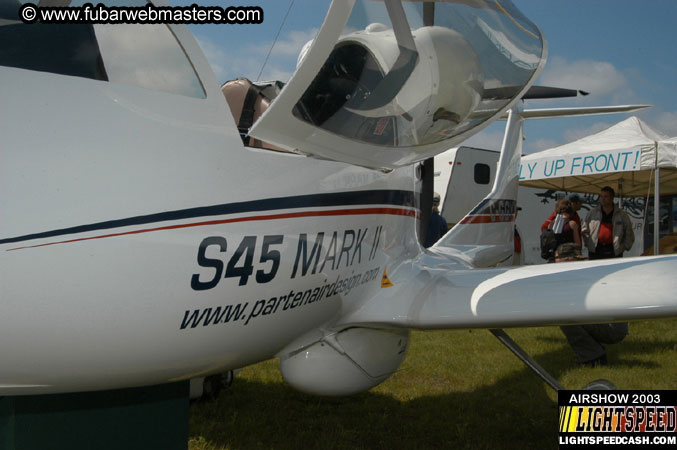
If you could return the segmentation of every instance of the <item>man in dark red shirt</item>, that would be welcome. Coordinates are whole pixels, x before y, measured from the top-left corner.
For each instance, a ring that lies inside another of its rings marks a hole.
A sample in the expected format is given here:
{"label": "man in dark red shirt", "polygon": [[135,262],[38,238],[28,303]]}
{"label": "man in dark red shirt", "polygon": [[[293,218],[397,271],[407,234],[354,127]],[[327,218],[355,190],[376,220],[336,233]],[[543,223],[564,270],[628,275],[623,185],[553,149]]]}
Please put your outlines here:
{"label": "man in dark red shirt", "polygon": [[[624,251],[630,250],[634,242],[634,234],[629,217],[621,208],[614,205],[614,190],[606,185],[600,192],[600,204],[591,210],[582,225],[582,234],[590,255],[590,259],[598,259],[622,257]],[[607,365],[607,355],[603,344],[612,344],[620,342],[628,333],[628,323],[610,323],[606,324],[597,324],[566,326],[561,327],[580,364],[587,366]]]}
{"label": "man in dark red shirt", "polygon": [[632,224],[627,214],[619,207],[614,205],[614,190],[607,186],[601,189],[600,198],[600,204],[590,211],[582,225],[582,235],[591,259],[600,259],[618,257],[622,257],[624,251],[630,250],[634,242],[634,233],[632,229]]}

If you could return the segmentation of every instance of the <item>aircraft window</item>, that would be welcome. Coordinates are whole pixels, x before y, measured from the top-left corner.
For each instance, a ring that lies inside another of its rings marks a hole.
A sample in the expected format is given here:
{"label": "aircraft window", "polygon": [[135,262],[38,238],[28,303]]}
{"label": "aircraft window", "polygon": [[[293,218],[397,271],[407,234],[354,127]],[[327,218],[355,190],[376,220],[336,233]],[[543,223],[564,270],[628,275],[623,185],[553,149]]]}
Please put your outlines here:
{"label": "aircraft window", "polygon": [[9,0],[1,0],[0,6],[0,66],[5,66],[101,80],[108,80],[102,60],[93,26],[86,24],[45,24],[39,23],[25,24],[19,20],[18,13],[21,4],[17,1]]}
{"label": "aircraft window", "polygon": [[[25,24],[18,20],[19,1],[3,0],[0,13],[0,66],[5,66],[131,85],[192,97],[205,98],[206,94],[198,77],[187,56],[169,28],[164,25],[118,24],[112,25],[56,24]],[[104,2],[109,6],[141,6],[147,2],[141,0],[130,2]],[[85,1],[72,2],[70,6],[81,6]]]}
{"label": "aircraft window", "polygon": [[541,65],[544,45],[540,31],[508,1],[466,2],[440,0],[435,2],[401,2],[374,0],[357,0],[348,21],[335,47],[291,112],[296,118],[335,134],[370,144],[397,147],[423,146],[448,140],[482,124],[509,104],[532,78]]}
{"label": "aircraft window", "polygon": [[292,112],[296,117],[339,134],[358,139],[374,144],[387,145],[395,145],[395,118],[386,116],[367,120],[357,112],[353,112],[363,102],[369,98],[370,94],[383,79],[384,75],[374,57],[362,46],[356,43],[344,42],[335,48],[312,83]]}
{"label": "aircraft window", "polygon": [[490,166],[482,163],[477,163],[474,167],[474,180],[476,184],[483,184],[485,185],[490,183],[491,179]]}
{"label": "aircraft window", "polygon": [[160,24],[116,24],[114,25],[96,25],[95,29],[104,65],[110,81],[192,97],[205,98],[205,92],[190,62],[168,27]]}

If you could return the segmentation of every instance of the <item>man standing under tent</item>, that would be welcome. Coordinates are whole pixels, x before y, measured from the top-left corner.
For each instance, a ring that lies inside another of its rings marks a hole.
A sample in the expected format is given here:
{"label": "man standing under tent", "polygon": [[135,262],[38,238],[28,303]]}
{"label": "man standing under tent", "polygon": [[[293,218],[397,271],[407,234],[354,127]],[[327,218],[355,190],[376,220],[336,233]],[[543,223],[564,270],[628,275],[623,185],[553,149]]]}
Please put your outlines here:
{"label": "man standing under tent", "polygon": [[[634,235],[629,217],[621,208],[614,205],[614,190],[606,185],[600,192],[600,204],[591,210],[582,224],[582,231],[583,239],[589,251],[590,259],[601,259],[622,257],[624,251],[630,250],[634,242]],[[614,344],[623,340],[628,333],[628,323],[610,323],[606,324],[597,324],[566,326],[561,327],[580,364],[585,366],[606,365],[607,360],[606,350],[602,344]]]}
{"label": "man standing under tent", "polygon": [[623,252],[631,249],[635,239],[632,224],[627,214],[620,207],[616,207],[614,203],[615,191],[610,187],[605,185],[600,194],[600,204],[591,210],[582,224],[582,233],[583,239],[589,251],[590,259],[603,259],[623,256]]}
{"label": "man standing under tent", "polygon": [[583,202],[578,194],[572,194],[567,197],[571,203],[574,210],[574,215],[573,220],[577,222],[579,226],[578,233],[582,243],[581,224],[581,220],[578,213],[582,208]]}

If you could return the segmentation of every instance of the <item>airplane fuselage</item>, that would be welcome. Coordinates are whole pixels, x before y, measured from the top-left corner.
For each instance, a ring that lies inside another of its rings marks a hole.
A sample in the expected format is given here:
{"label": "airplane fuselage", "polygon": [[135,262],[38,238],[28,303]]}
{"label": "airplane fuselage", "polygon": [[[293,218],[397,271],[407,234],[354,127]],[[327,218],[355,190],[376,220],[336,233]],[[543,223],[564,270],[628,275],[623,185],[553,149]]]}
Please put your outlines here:
{"label": "airplane fuselage", "polygon": [[[674,278],[662,276],[675,268],[675,258],[577,263],[539,267],[486,269],[511,261],[523,117],[516,104],[542,70],[547,50],[540,31],[510,5],[447,3],[368,2],[334,1],[318,34],[299,60],[295,73],[263,115],[240,130],[205,57],[187,28],[178,25],[25,24],[4,9],[0,31],[0,95],[2,99],[0,176],[0,395],[40,394],[133,387],[202,377],[279,355],[283,378],[295,388],[320,395],[347,395],[368,390],[393,374],[406,355],[409,328],[469,328],[582,323],[675,315]],[[509,118],[492,192],[428,253],[419,244],[422,181],[414,163],[436,155],[482,129],[505,112]],[[291,153],[245,147],[240,131]],[[632,278],[643,279],[653,291],[641,293]],[[243,94],[242,111],[253,109]]]}
{"label": "airplane fuselage", "polygon": [[[415,233],[419,214],[413,167],[386,173],[345,164],[244,147],[222,97],[194,100],[133,87],[1,67],[5,102],[24,105],[3,121],[1,250],[3,312],[0,316],[0,392],[13,394],[92,389],[144,384],[192,377],[269,358],[298,336],[331,322],[380,290],[383,272],[390,260],[408,258],[420,251]],[[168,97],[185,107],[158,107]],[[70,105],[63,105],[64,92],[69,92]],[[31,87],[8,91],[10,85]]]}

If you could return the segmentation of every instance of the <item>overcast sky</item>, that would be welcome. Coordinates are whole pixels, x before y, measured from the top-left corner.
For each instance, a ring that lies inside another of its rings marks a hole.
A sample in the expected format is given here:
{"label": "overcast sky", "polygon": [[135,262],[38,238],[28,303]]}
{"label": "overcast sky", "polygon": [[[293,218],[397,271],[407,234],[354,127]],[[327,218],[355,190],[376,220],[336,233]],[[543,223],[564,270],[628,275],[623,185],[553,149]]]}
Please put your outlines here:
{"label": "overcast sky", "polygon": [[[677,137],[677,51],[675,47],[677,40],[677,0],[558,0],[514,0],[514,4],[540,28],[548,41],[549,53],[548,62],[537,84],[580,89],[590,92],[588,97],[555,101],[533,100],[526,103],[527,108],[632,104],[653,104],[653,108],[635,114],[659,132]],[[241,76],[266,80],[274,79],[285,80],[292,74],[300,48],[312,38],[321,24],[328,2],[320,0],[275,0],[228,2],[201,0],[200,5],[261,5],[264,11],[264,23],[260,25],[200,25],[191,27],[221,82]],[[525,154],[565,143],[601,130],[627,118],[628,113],[602,116],[551,119],[528,121],[525,127]],[[469,145],[499,149],[503,131],[503,123],[493,125],[470,140]],[[275,43],[265,68],[263,63],[274,41]],[[175,4],[192,4],[192,0],[171,2]],[[293,7],[285,19],[289,6],[293,1]]]}

